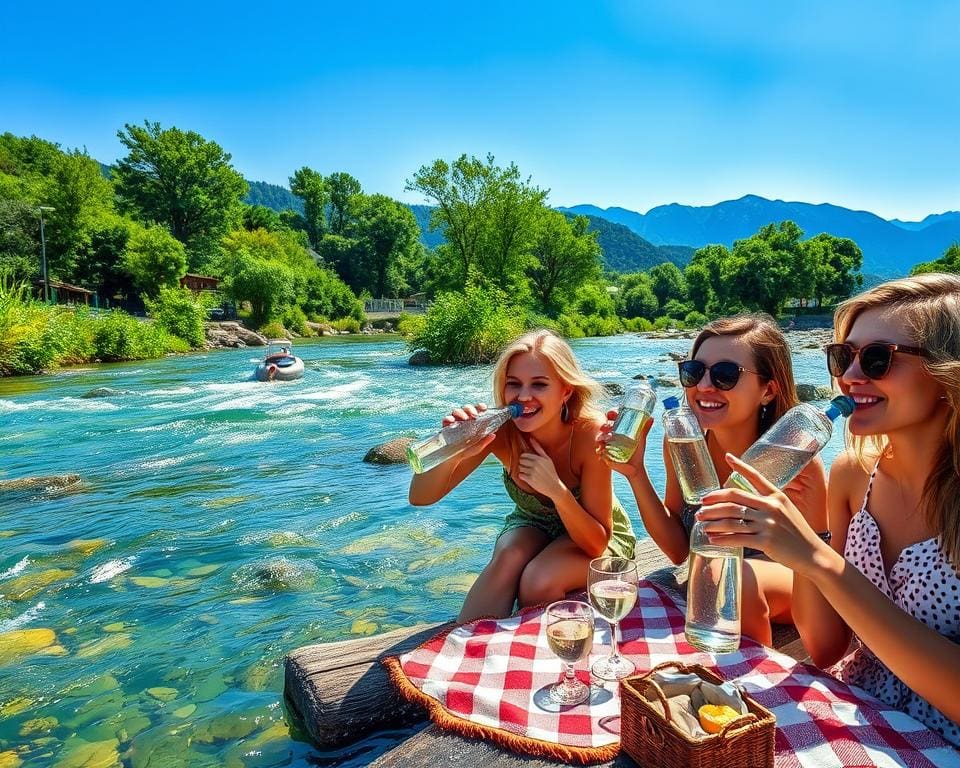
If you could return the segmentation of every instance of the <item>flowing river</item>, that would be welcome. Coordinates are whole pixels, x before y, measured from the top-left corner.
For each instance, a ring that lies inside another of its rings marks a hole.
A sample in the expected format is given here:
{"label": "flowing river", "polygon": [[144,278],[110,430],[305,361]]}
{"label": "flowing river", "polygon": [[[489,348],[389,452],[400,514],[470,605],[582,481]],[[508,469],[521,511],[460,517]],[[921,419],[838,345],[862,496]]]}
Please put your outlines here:
{"label": "flowing river", "polygon": [[[0,757],[15,751],[26,768],[34,766],[113,765],[161,768],[217,766],[363,765],[392,742],[389,736],[371,739],[354,749],[328,755],[290,736],[281,708],[283,654],[301,645],[361,636],[456,615],[471,580],[485,564],[508,505],[496,463],[490,460],[449,497],[429,508],[412,508],[405,501],[410,472],[406,466],[375,466],[361,461],[368,448],[391,438],[433,431],[453,404],[490,400],[491,368],[413,368],[402,342],[381,337],[341,337],[297,345],[307,372],[298,382],[265,384],[250,380],[258,352],[248,349],[65,370],[47,376],[0,380],[0,480],[77,473],[78,483],[0,492]],[[668,352],[687,353],[689,339],[654,340],[627,335],[573,342],[586,370],[600,380],[624,384],[637,373],[677,376]],[[794,358],[797,381],[829,385],[822,352],[800,348]],[[618,478],[615,486],[643,536],[628,485]],[[662,490],[663,470],[652,449],[650,472]],[[824,455],[828,463],[843,444],[839,429]],[[661,433],[657,424],[650,442],[659,446]]]}

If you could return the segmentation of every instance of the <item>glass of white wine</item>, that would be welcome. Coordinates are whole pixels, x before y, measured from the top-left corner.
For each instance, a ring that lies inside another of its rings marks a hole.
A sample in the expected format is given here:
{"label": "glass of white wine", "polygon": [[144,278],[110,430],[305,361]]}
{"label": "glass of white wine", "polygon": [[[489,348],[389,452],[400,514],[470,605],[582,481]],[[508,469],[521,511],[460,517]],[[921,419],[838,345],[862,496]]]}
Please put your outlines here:
{"label": "glass of white wine", "polygon": [[610,656],[598,660],[591,668],[593,675],[605,680],[619,680],[635,672],[635,665],[618,652],[618,627],[620,620],[632,610],[637,600],[637,585],[639,577],[637,565],[633,559],[606,556],[592,560],[589,565],[588,580],[588,589],[590,600],[597,612],[611,624],[612,650]]}
{"label": "glass of white wine", "polygon": [[551,650],[564,662],[565,672],[563,680],[551,686],[549,690],[549,698],[558,705],[576,705],[588,699],[590,688],[577,679],[574,672],[574,664],[588,656],[592,649],[594,629],[594,616],[590,605],[582,601],[564,600],[550,604],[546,610],[546,631],[548,644]]}

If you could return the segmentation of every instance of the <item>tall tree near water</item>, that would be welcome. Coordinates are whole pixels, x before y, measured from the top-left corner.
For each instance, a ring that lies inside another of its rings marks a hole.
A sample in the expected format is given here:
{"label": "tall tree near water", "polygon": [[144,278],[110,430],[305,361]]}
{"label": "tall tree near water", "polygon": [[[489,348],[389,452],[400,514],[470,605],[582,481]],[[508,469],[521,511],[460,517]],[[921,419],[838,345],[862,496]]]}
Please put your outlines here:
{"label": "tall tree near water", "polygon": [[216,143],[205,139],[197,133],[176,128],[162,129],[159,123],[146,121],[143,126],[127,125],[117,135],[129,153],[114,166],[113,173],[121,207],[134,213],[144,221],[162,224],[186,247],[191,269],[202,269],[220,249],[220,240],[240,218],[241,200],[248,188],[243,178],[230,164],[231,156]]}
{"label": "tall tree near water", "polygon": [[862,286],[863,278],[859,271],[862,265],[862,251],[852,239],[837,237],[824,232],[802,243],[813,265],[815,274],[813,294],[819,307],[826,301],[836,301],[850,296]]}
{"label": "tall tree near water", "polygon": [[306,229],[310,243],[313,248],[318,249],[322,237],[327,231],[325,209],[330,199],[329,189],[322,175],[308,167],[304,166],[296,171],[289,180],[292,193],[304,201],[304,217],[306,224]]}
{"label": "tall tree near water", "polygon": [[336,172],[329,175],[325,180],[329,193],[330,214],[329,219],[330,230],[332,234],[343,236],[350,223],[352,212],[352,207],[356,197],[361,194],[361,186],[359,181],[347,172]]}
{"label": "tall tree near water", "polygon": [[397,269],[398,262],[405,257],[410,258],[414,249],[419,248],[419,227],[413,214],[409,208],[384,195],[375,194],[367,196],[353,196],[356,212],[355,232],[365,253],[364,287],[375,297],[396,295],[401,279]]}
{"label": "tall tree near water", "polygon": [[532,247],[533,259],[527,271],[534,296],[541,310],[551,316],[556,316],[562,307],[570,302],[579,286],[599,278],[601,271],[601,256],[595,233],[588,231],[589,221],[585,216],[578,216],[571,220],[555,210],[543,210]]}
{"label": "tall tree near water", "polygon": [[442,280],[448,288],[463,285],[473,266],[483,279],[513,295],[525,289],[523,275],[528,264],[536,223],[547,193],[533,186],[529,179],[523,180],[515,164],[503,168],[497,167],[491,154],[484,161],[464,154],[452,163],[439,159],[420,168],[406,186],[407,190],[420,192],[436,204],[430,229],[441,229],[447,241],[437,247],[439,262],[446,268]]}

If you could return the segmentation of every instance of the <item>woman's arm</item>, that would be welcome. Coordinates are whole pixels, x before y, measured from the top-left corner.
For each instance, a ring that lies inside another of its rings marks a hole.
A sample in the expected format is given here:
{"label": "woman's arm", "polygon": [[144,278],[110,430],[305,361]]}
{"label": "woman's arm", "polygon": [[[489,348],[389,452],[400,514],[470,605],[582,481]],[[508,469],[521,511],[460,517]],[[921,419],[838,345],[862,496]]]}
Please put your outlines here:
{"label": "woman's arm", "polygon": [[559,478],[552,460],[534,438],[529,441],[536,452],[521,454],[518,476],[529,486],[552,500],[569,536],[585,554],[595,558],[602,555],[608,545],[612,529],[612,486],[610,470],[594,451],[598,425],[577,423],[574,427],[572,451],[575,465],[579,463],[579,484],[581,492],[579,501]]}
{"label": "woman's arm", "polygon": [[[759,496],[736,489],[724,489],[708,496],[710,503],[697,514],[711,521],[705,527],[713,538],[730,546],[755,546],[812,582],[844,622],[899,679],[952,720],[960,722],[960,646],[909,615],[887,597],[838,552],[816,537],[790,500],[754,469],[728,454],[728,462],[766,496]],[[747,519],[747,525],[740,525],[740,517]],[[749,508],[741,513],[741,505]]]}
{"label": "woman's arm", "polygon": [[634,496],[642,522],[650,537],[675,565],[686,561],[689,550],[689,537],[679,518],[683,502],[680,489],[667,448],[666,439],[663,444],[663,459],[667,477],[666,504],[660,497],[649,478],[645,465],[646,439],[653,422],[649,421],[637,438],[638,444],[635,452],[628,462],[620,463],[612,461],[603,450],[604,438],[599,443],[605,463],[613,470],[618,472],[627,478]]}
{"label": "woman's arm", "polygon": [[[427,472],[413,475],[408,494],[409,503],[415,506],[424,506],[432,504],[441,499],[458,485],[481,464],[491,452],[497,453],[498,457],[507,450],[505,439],[497,432],[486,437],[460,454],[456,455]],[[442,426],[447,426],[455,421],[470,420],[486,409],[483,403],[454,410],[452,415],[444,418]]]}
{"label": "woman's arm", "polygon": [[[813,531],[822,532],[828,529],[831,533],[830,547],[842,557],[850,518],[849,502],[858,471],[863,474],[853,454],[844,453],[835,460],[831,470],[829,485],[818,492],[817,479],[822,486],[824,472],[821,464],[814,468],[812,463],[800,474],[808,476],[793,482],[784,490],[804,516]],[[814,664],[820,667],[829,667],[845,655],[851,641],[851,633],[848,626],[811,580],[795,571],[793,579],[792,615],[804,646]],[[825,511],[817,500],[825,496]]]}

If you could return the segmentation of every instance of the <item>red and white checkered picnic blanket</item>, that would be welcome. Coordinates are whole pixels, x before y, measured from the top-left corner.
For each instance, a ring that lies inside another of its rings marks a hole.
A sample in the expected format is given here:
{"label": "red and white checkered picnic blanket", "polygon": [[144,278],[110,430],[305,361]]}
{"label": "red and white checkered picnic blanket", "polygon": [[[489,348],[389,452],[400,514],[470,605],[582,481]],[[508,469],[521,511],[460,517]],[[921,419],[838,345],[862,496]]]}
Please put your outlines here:
{"label": "red and white checkered picnic blanket", "polygon": [[[544,688],[560,679],[563,664],[547,647],[543,608],[533,608],[503,620],[479,620],[437,636],[412,651],[385,662],[404,695],[425,705],[437,723],[466,735],[487,738],[516,751],[583,762],[611,759],[619,750],[619,692],[614,684],[593,688],[590,701],[570,708],[542,707]],[[636,663],[638,675],[665,661],[707,665],[727,680],[736,680],[777,718],[775,765],[779,768],[878,766],[910,766],[914,768],[960,768],[960,754],[938,735],[916,720],[810,666],[744,638],[739,651],[714,658],[691,647],[684,639],[684,604],[676,604],[668,594],[651,582],[640,582],[637,606],[621,623],[621,652]],[[589,665],[610,651],[609,625],[598,619],[591,658],[577,665],[577,677],[589,683]]]}

